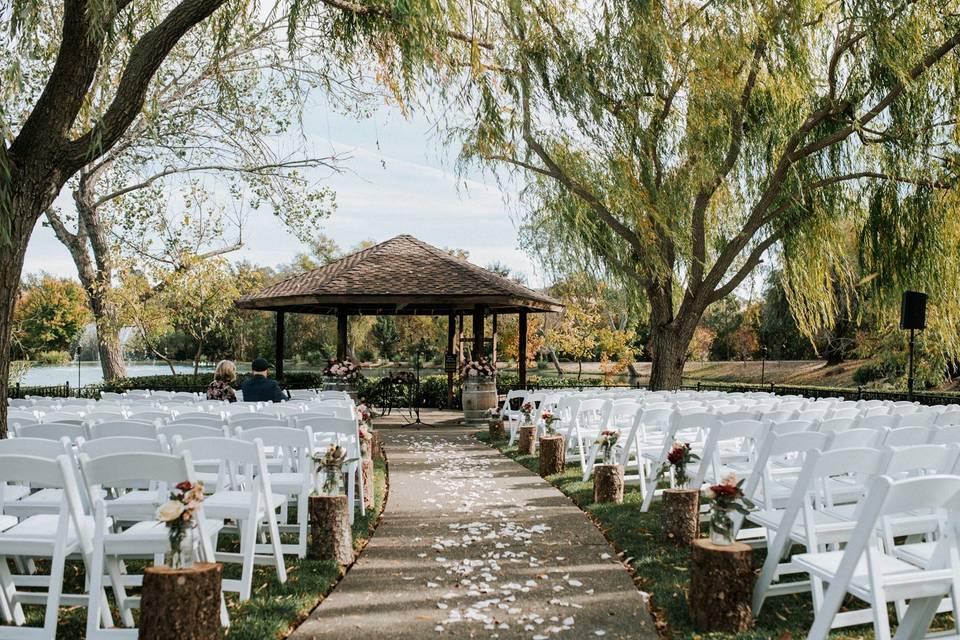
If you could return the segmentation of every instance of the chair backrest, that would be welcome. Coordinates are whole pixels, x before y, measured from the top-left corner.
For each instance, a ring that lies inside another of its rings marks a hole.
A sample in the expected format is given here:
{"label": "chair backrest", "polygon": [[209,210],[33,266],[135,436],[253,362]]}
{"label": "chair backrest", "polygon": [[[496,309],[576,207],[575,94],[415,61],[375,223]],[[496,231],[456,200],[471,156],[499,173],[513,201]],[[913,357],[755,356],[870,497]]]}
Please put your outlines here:
{"label": "chair backrest", "polygon": [[514,389],[508,391],[502,409],[502,415],[505,415],[505,411],[518,411],[523,398],[531,391],[524,389]]}
{"label": "chair backrest", "polygon": [[901,427],[893,429],[887,431],[882,445],[889,446],[902,446],[923,445],[929,443],[936,429],[925,427]]}
{"label": "chair backrest", "polygon": [[71,448],[71,441],[65,438],[60,440],[29,437],[18,437],[7,439],[0,439],[0,455],[15,455],[41,457],[53,460],[61,455],[68,454]]}
{"label": "chair backrest", "polygon": [[148,421],[134,420],[120,420],[122,421],[104,422],[87,426],[87,438],[92,440],[95,439],[128,436],[140,438],[148,438],[155,439],[158,434],[157,425]]}
{"label": "chair backrest", "polygon": [[817,430],[826,433],[832,433],[846,431],[853,427],[855,420],[854,418],[829,418],[821,421],[817,426]]}
{"label": "chair backrest", "polygon": [[41,417],[41,422],[46,423],[71,424],[81,425],[84,421],[84,420],[79,413],[59,411],[55,411],[53,412],[45,412]]}
{"label": "chair backrest", "polygon": [[24,425],[19,427],[16,434],[18,438],[39,438],[58,441],[63,438],[67,438],[72,441],[82,437],[85,435],[83,426],[79,424],[67,423],[40,423],[42,424]]}
{"label": "chair backrest", "polygon": [[106,437],[94,440],[80,442],[78,446],[78,453],[86,454],[91,458],[98,458],[103,456],[124,453],[168,453],[163,437],[151,438],[128,436],[118,436],[116,437]]}
{"label": "chair backrest", "polygon": [[349,456],[354,457],[359,455],[359,427],[357,421],[353,419],[347,419],[310,413],[290,417],[290,427],[297,428],[311,427],[315,444],[322,444],[337,443],[347,447]]}
{"label": "chair backrest", "polygon": [[172,439],[177,436],[183,439],[190,439],[206,437],[227,437],[226,426],[214,427],[204,425],[182,424],[161,425],[158,429],[159,434],[164,436],[168,442],[172,442]]}
{"label": "chair backrest", "polygon": [[[84,504],[80,496],[72,463],[69,457],[65,452],[54,458],[0,452],[0,495],[4,483],[11,482],[22,483],[34,486],[63,489],[59,524],[63,525],[72,520],[73,529],[77,534],[84,553],[89,553],[93,547],[89,535],[89,529],[80,523],[84,513]],[[2,511],[2,501],[0,501],[0,511]]]}
{"label": "chair backrest", "polygon": [[764,420],[774,425],[793,420],[796,413],[796,410],[786,410],[778,408],[762,412],[760,419]]}
{"label": "chair backrest", "polygon": [[202,412],[187,412],[179,413],[171,422],[171,424],[196,424],[200,425],[218,427],[224,424],[224,419],[219,415]]}
{"label": "chair backrest", "polygon": [[716,413],[718,421],[723,422],[737,422],[746,420],[755,421],[761,418],[761,411],[747,410],[738,408],[738,409],[732,411],[720,412]]}
{"label": "chair backrest", "polygon": [[937,416],[934,424],[937,426],[960,426],[960,410],[952,410],[950,411],[946,411]]}
{"label": "chair backrest", "polygon": [[832,448],[842,449],[849,448],[872,448],[880,446],[886,436],[886,430],[878,429],[847,429],[849,430],[838,432],[834,432],[834,437],[831,443]]}
{"label": "chair backrest", "polygon": [[301,417],[306,414],[302,412],[285,417],[280,417],[263,413],[238,414],[230,416],[228,425],[233,429],[239,426],[249,429],[254,428],[276,426],[288,426],[291,418],[296,417]]}
{"label": "chair backrest", "polygon": [[781,435],[783,434],[797,432],[814,430],[813,428],[816,423],[811,421],[801,420],[788,420],[782,422],[770,424],[770,433]]}
{"label": "chair backrest", "polygon": [[960,426],[955,427],[945,427],[933,428],[933,431],[930,442],[932,444],[943,444],[960,443]]}
{"label": "chair backrest", "polygon": [[888,414],[876,414],[872,415],[864,415],[857,419],[853,428],[870,428],[875,429],[888,428],[895,428],[900,417]]}
{"label": "chair backrest", "polygon": [[957,445],[937,445],[923,444],[912,446],[889,446],[885,448],[888,457],[884,474],[894,477],[900,474],[916,475],[926,473],[933,473],[946,474],[953,473],[960,451]]}
{"label": "chair backrest", "polygon": [[896,428],[911,427],[934,427],[938,414],[932,411],[916,411],[916,412],[904,414],[899,414],[899,418],[896,424]]}
{"label": "chair backrest", "polygon": [[812,421],[823,420],[826,416],[829,409],[826,407],[821,407],[817,408],[807,408],[796,413],[794,419],[799,420]]}
{"label": "chair backrest", "polygon": [[90,423],[106,421],[114,421],[122,419],[125,417],[124,411],[118,408],[112,409],[98,408],[98,409],[85,414],[83,418],[86,423]]}
{"label": "chair backrest", "polygon": [[860,409],[853,407],[843,407],[839,408],[835,408],[830,410],[828,414],[828,418],[845,418],[854,419],[860,416]]}

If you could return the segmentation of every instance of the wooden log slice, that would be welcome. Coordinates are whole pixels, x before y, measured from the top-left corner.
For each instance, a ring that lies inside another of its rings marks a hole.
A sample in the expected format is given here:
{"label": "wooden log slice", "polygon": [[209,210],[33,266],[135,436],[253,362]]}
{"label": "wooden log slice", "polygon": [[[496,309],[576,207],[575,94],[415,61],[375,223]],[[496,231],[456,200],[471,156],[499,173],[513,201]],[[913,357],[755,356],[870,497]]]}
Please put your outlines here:
{"label": "wooden log slice", "polygon": [[751,605],[755,576],[752,564],[752,550],[750,546],[738,542],[728,546],[717,546],[704,538],[693,541],[691,560],[691,580],[689,594],[689,606],[694,628],[700,632],[714,632],[739,633],[747,631],[753,624]]}
{"label": "wooden log slice", "polygon": [[325,560],[333,560],[343,565],[353,562],[353,552],[352,539],[349,521],[349,504],[346,495],[334,496],[309,496],[310,535],[309,554],[312,559]]}
{"label": "wooden log slice", "polygon": [[500,441],[506,439],[506,432],[502,421],[498,421],[489,423],[488,428],[490,440],[493,442]]}
{"label": "wooden log slice", "polygon": [[371,453],[372,460],[378,460],[383,461],[385,458],[384,444],[380,432],[374,429],[372,432]]}
{"label": "wooden log slice", "polygon": [[665,489],[662,495],[661,528],[663,540],[683,545],[689,545],[699,537],[699,490],[686,488],[688,489]]}
{"label": "wooden log slice", "polygon": [[594,502],[601,503],[611,503],[622,504],[624,495],[624,471],[622,466],[618,464],[600,464],[594,466]]}
{"label": "wooden log slice", "polygon": [[544,477],[555,474],[562,473],[565,469],[565,454],[566,450],[564,437],[560,435],[541,437],[539,441],[539,474]]}
{"label": "wooden log slice", "polygon": [[522,455],[531,455],[534,453],[536,445],[536,438],[537,430],[535,425],[524,425],[519,428],[518,445],[518,452]]}
{"label": "wooden log slice", "polygon": [[221,637],[220,607],[221,603],[222,565],[218,563],[209,563],[181,569],[173,569],[163,566],[148,567],[144,570],[138,637],[142,640],[214,640]]}
{"label": "wooden log slice", "polygon": [[365,508],[373,508],[375,501],[375,479],[374,464],[373,460],[364,458],[362,461],[362,473],[364,496],[364,504]]}

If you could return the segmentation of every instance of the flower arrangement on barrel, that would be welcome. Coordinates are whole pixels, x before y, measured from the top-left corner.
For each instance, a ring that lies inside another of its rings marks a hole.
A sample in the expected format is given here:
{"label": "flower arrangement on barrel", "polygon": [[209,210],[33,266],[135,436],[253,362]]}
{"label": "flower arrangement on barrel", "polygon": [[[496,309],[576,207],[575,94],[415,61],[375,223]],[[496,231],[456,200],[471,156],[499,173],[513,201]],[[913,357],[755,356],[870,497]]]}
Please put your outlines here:
{"label": "flower arrangement on barrel", "polygon": [[196,523],[195,515],[204,498],[203,482],[192,483],[187,480],[177,484],[168,501],[159,507],[156,513],[156,518],[167,525],[170,549],[165,559],[167,565],[174,569],[189,568],[194,562],[196,541],[194,534]]}
{"label": "flower arrangement on barrel", "polygon": [[472,377],[485,378],[492,378],[496,376],[496,367],[486,359],[481,357],[477,360],[473,360],[466,363],[461,370],[461,376],[464,378]]}
{"label": "flower arrangement on barrel", "polygon": [[343,484],[344,466],[356,461],[356,458],[347,459],[347,450],[339,444],[331,444],[324,453],[316,453],[312,456],[315,466],[316,475],[315,490],[316,495],[338,495],[343,493]]}
{"label": "flower arrangement on barrel", "polygon": [[362,377],[360,367],[356,364],[350,361],[342,361],[334,359],[329,361],[323,372],[324,376],[335,378],[348,382],[354,382]]}
{"label": "flower arrangement on barrel", "polygon": [[744,479],[738,481],[734,472],[723,477],[719,484],[712,485],[705,489],[703,493],[705,499],[711,503],[709,520],[711,543],[720,546],[728,546],[734,543],[734,525],[732,511],[746,516],[755,508],[755,504],[745,496],[743,491]]}
{"label": "flower arrangement on barrel", "polygon": [[692,452],[690,444],[679,441],[675,441],[667,457],[667,461],[663,463],[658,473],[658,478],[663,479],[668,477],[672,474],[674,485],[678,488],[686,488],[691,479],[688,474],[688,466],[694,462],[701,460],[699,456]]}
{"label": "flower arrangement on barrel", "polygon": [[603,464],[616,464],[616,455],[620,434],[619,430],[608,429],[601,432],[594,444],[597,445],[601,460]]}
{"label": "flower arrangement on barrel", "polygon": [[559,421],[559,417],[549,410],[546,410],[540,415],[545,427],[545,431],[548,436],[552,436],[557,434],[554,424]]}

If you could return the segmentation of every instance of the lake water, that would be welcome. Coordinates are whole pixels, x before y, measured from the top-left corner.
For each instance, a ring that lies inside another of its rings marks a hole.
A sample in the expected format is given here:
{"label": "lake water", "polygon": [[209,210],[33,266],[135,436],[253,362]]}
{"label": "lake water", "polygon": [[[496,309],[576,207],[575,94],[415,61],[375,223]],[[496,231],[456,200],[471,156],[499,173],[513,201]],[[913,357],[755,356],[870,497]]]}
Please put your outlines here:
{"label": "lake water", "polygon": [[[80,386],[95,384],[103,381],[101,366],[98,362],[83,362],[78,369],[76,362],[70,365],[35,365],[30,368],[21,382],[23,386],[43,386],[62,385],[68,381],[72,387],[77,385],[79,376]],[[128,363],[127,372],[129,377],[170,374],[170,367],[163,363],[156,364],[150,363]],[[194,366],[186,364],[178,364],[174,366],[178,373],[192,373]],[[200,371],[209,371],[211,367],[201,367]]]}

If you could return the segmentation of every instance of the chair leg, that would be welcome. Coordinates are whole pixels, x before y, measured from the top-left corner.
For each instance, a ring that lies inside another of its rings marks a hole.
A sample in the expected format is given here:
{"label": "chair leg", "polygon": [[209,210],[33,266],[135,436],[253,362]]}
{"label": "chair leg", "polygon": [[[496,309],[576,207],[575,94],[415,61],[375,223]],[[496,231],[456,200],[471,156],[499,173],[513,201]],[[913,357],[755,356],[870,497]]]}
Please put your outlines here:
{"label": "chair leg", "polygon": [[115,557],[107,557],[104,562],[111,578],[111,584],[117,606],[120,612],[122,624],[128,628],[134,628],[135,626],[132,610],[128,602],[128,596],[124,586],[119,564]]}
{"label": "chair leg", "polygon": [[302,559],[306,557],[306,547],[308,532],[308,504],[307,491],[302,490],[298,500],[298,543],[297,547],[298,551],[298,558]]}
{"label": "chair leg", "polygon": [[49,634],[51,640],[55,639],[57,626],[60,600],[62,592],[66,555],[65,550],[65,542],[66,534],[59,535],[54,547],[54,551],[51,560],[51,566],[44,621],[44,628]]}
{"label": "chair leg", "polygon": [[242,560],[241,583],[239,595],[239,601],[245,601],[250,599],[252,588],[252,580],[254,569],[254,559],[258,530],[257,522],[255,518],[251,517],[244,522],[239,523]]}
{"label": "chair leg", "polygon": [[363,480],[363,468],[362,463],[358,462],[355,474],[357,483],[359,487],[359,504],[361,516],[365,516],[366,509],[365,506],[365,486]]}
{"label": "chair leg", "polygon": [[351,527],[354,523],[355,515],[355,496],[356,488],[355,475],[349,472],[348,477],[348,499],[349,521]]}
{"label": "chair leg", "polygon": [[6,557],[0,557],[0,588],[4,593],[4,599],[9,604],[14,624],[20,626],[24,625],[26,621],[22,606],[16,599],[16,588],[9,570]]}
{"label": "chair leg", "polygon": [[266,514],[270,538],[277,571],[277,575],[279,583],[286,583],[287,577],[283,553],[281,545],[280,536],[275,513],[270,512]]}

